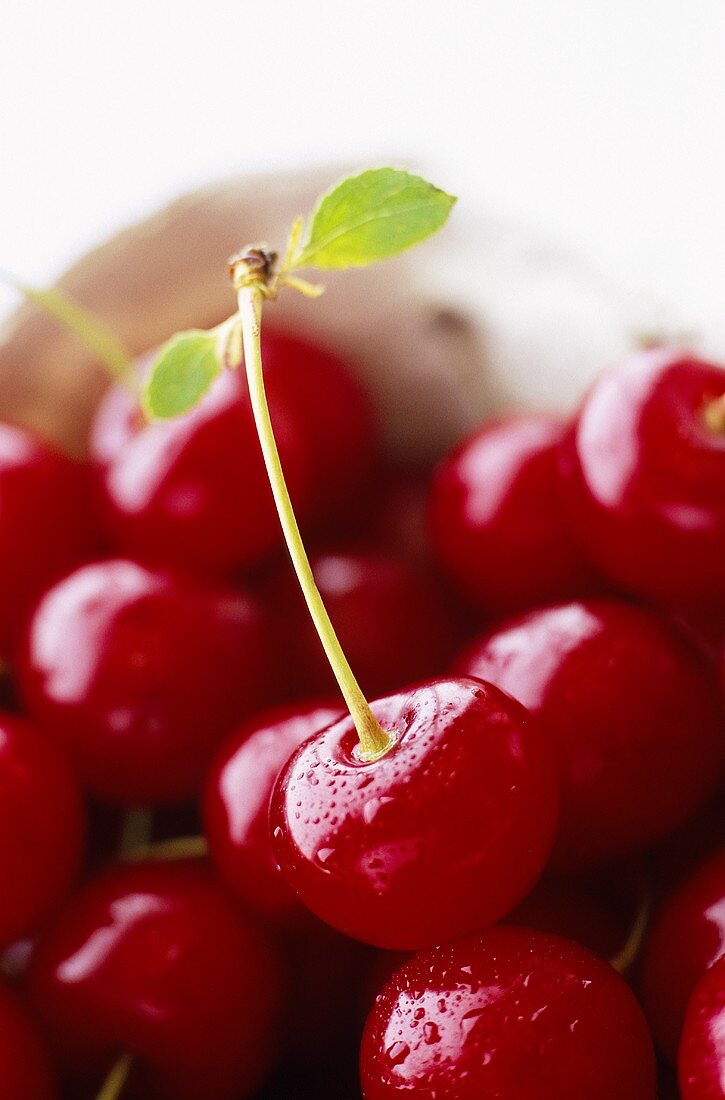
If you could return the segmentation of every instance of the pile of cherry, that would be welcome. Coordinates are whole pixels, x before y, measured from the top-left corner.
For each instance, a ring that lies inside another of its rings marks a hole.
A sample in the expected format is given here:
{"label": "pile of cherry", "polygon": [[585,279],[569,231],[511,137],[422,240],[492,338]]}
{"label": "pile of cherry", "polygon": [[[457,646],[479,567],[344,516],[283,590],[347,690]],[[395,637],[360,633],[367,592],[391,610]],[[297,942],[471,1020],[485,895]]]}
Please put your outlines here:
{"label": "pile of cherry", "polygon": [[145,423],[132,392],[114,386],[96,414],[86,465],[74,463],[14,426],[0,426],[0,638],[4,663],[0,731],[0,1100],[95,1097],[114,1063],[129,1069],[117,1095],[172,1100],[352,1099],[489,1100],[712,1100],[725,1092],[725,909],[725,825],[722,812],[725,658],[725,371],[677,352],[648,350],[601,378],[570,422],[532,412],[486,423],[430,474],[394,470],[382,454],[368,397],[336,357],[284,336],[263,340],[268,397],[283,464],[319,585],[344,650],[393,747],[377,760],[362,755],[285,557],[241,371],[222,375],[197,410],[174,422]]}

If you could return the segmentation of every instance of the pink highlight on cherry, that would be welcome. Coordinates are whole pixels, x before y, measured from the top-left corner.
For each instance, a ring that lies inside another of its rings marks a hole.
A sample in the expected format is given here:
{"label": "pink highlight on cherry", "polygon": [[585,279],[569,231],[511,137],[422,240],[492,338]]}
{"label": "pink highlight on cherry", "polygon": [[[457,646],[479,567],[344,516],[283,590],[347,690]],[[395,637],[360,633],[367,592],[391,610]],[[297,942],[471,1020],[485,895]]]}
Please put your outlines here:
{"label": "pink highlight on cherry", "polygon": [[678,1071],[682,1100],[720,1100],[725,1093],[725,957],[714,964],[702,977],[697,985],[688,1005],[678,1059]]}

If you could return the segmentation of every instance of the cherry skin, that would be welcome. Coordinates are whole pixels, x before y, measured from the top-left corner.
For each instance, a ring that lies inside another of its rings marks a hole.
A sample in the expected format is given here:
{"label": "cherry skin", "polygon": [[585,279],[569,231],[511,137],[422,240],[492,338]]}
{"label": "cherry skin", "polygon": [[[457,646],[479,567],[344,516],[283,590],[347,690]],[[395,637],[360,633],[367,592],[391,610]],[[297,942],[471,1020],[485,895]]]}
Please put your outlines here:
{"label": "cherry skin", "polygon": [[333,701],[314,700],[268,711],[242,724],[224,743],[216,757],[206,781],[203,806],[204,828],[211,858],[222,880],[252,908],[269,920],[286,924],[298,922],[301,906],[279,870],[274,856],[269,826],[269,813],[272,790],[279,774],[293,752],[306,740],[340,718],[342,707]]}
{"label": "cherry skin", "polygon": [[632,591],[668,603],[725,603],[725,429],[708,424],[708,408],[725,393],[725,370],[674,350],[658,349],[636,355],[618,369],[604,375],[591,389],[561,450],[560,463],[568,518],[589,558],[617,582]]}
{"label": "cherry skin", "polygon": [[266,1074],[274,1052],[276,1024],[280,1009],[281,976],[278,957],[269,942],[213,880],[206,868],[191,861],[134,864],[113,868],[78,894],[40,941],[33,956],[28,979],[29,996],[63,1065],[89,1079],[102,1079],[121,1051],[133,1055],[149,1096],[179,1100],[234,1100],[249,1095]]}
{"label": "cherry skin", "polygon": [[0,1100],[57,1100],[58,1092],[54,1081],[49,1057],[21,1001],[3,982],[0,986]]}
{"label": "cherry skin", "polygon": [[0,422],[0,574],[3,578],[0,593],[0,653],[4,658],[12,654],[20,628],[35,599],[47,585],[92,552],[94,537],[89,518],[90,486],[86,469],[38,440],[20,428]]}
{"label": "cherry skin", "polygon": [[725,847],[708,858],[679,884],[664,901],[651,926],[644,948],[640,981],[641,999],[657,1043],[670,1060],[675,1061],[687,1004],[694,988],[701,976],[725,951]]}
{"label": "cherry skin", "polygon": [[485,613],[501,613],[524,609],[535,604],[582,595],[593,589],[593,577],[567,527],[558,500],[557,449],[565,429],[564,422],[551,416],[531,414],[488,423],[444,460],[434,475],[430,491],[429,514],[431,537],[439,559],[463,593]]}
{"label": "cherry skin", "polygon": [[696,987],[688,1006],[678,1060],[678,1071],[682,1100],[721,1100],[725,1093],[725,958],[719,961],[703,975]]}
{"label": "cherry skin", "polygon": [[[121,387],[112,388],[96,415],[91,442],[105,527],[113,543],[129,554],[152,562],[225,572],[256,562],[281,543],[279,524],[263,463],[248,395],[244,369],[222,373],[198,407],[179,419],[144,423],[133,394]],[[375,447],[371,413],[364,391],[335,356],[285,335],[264,334],[263,349],[270,412],[290,492],[302,522],[342,505],[346,493],[354,493],[372,463]]]}
{"label": "cherry skin", "polygon": [[0,713],[0,881],[2,885],[2,903],[0,907],[0,948],[33,931],[51,912],[71,885],[81,863],[86,830],[85,811],[78,782],[56,746],[26,721]]}
{"label": "cherry skin", "polygon": [[576,870],[625,856],[660,839],[688,818],[716,787],[724,750],[715,684],[679,635],[654,615],[618,601],[587,600],[543,608],[504,622],[471,644],[454,666],[460,674],[479,677],[510,693],[536,715],[549,736],[559,764],[562,790],[561,821],[552,864],[559,870]]}
{"label": "cherry skin", "polygon": [[556,825],[558,795],[554,767],[543,739],[521,706],[494,688],[469,680],[448,679],[425,682],[372,703],[376,719],[396,740],[384,756],[369,762],[362,760],[352,719],[344,719],[305,742],[291,758],[276,783],[270,818],[279,866],[303,903],[322,919],[348,935],[379,947],[406,950],[444,941],[492,923],[514,907],[537,881],[548,856]]}
{"label": "cherry skin", "polygon": [[484,1097],[525,1100],[655,1100],[655,1064],[651,1040],[636,999],[616,972],[579,945],[558,937],[526,929],[500,926],[463,940],[418,954],[401,968],[379,995],[367,1022],[361,1046],[361,1076],[365,1100],[387,1100],[397,1096],[428,1100],[480,1100]]}
{"label": "cherry skin", "polygon": [[46,593],[32,618],[19,669],[23,696],[30,713],[65,747],[90,791],[101,799],[126,806],[181,801],[194,793],[219,742],[235,723],[269,700],[270,666],[265,627],[256,601],[242,593],[144,567],[130,560],[116,559],[81,567]]}

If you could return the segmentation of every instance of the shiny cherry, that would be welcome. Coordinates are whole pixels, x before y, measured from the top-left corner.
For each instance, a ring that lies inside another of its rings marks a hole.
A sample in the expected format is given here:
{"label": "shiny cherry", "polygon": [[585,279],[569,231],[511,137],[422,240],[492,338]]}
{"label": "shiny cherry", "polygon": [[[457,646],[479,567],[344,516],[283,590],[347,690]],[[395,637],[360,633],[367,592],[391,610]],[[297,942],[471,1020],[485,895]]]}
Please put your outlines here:
{"label": "shiny cherry", "polygon": [[0,1100],[57,1100],[58,1094],[49,1057],[36,1030],[19,998],[4,983],[0,983]]}
{"label": "shiny cherry", "polygon": [[682,1100],[721,1100],[725,1095],[725,957],[705,973],[697,984],[688,1005],[683,1034],[678,1057],[678,1073]]}
{"label": "shiny cherry", "polygon": [[276,779],[291,755],[303,742],[341,717],[341,706],[333,701],[315,700],[265,712],[241,725],[225,742],[218,753],[206,781],[203,808],[204,826],[211,857],[222,880],[251,907],[269,919],[286,923],[295,919],[302,908],[279,870],[274,856],[269,826],[270,801]]}
{"label": "shiny cherry", "polygon": [[725,370],[676,350],[658,349],[638,354],[594,383],[561,450],[560,463],[568,518],[588,556],[616,581],[634,592],[667,602],[725,603],[725,408],[719,426],[715,425],[717,402],[725,393]]}
{"label": "shiny cherry", "polygon": [[492,923],[514,907],[535,883],[545,864],[556,827],[557,785],[549,750],[523,708],[494,688],[471,680],[441,679],[420,684],[372,703],[372,710],[384,730],[394,735],[394,744],[383,756],[371,761],[362,760],[352,719],[344,719],[304,743],[282,771],[274,791],[271,816],[276,855],[285,876],[304,904],[321,918],[351,936],[381,947],[406,950],[444,941]]}
{"label": "shiny cherry", "polygon": [[508,620],[470,645],[455,665],[459,674],[479,677],[510,693],[536,715],[549,736],[559,763],[562,789],[561,821],[553,861],[559,870],[582,868],[629,854],[654,842],[688,818],[716,787],[722,764],[723,743],[715,685],[681,637],[656,616],[618,601],[589,600],[551,606]]}
{"label": "shiny cherry", "polygon": [[662,904],[653,921],[644,948],[640,981],[641,1000],[658,1044],[671,1061],[675,1060],[687,1004],[694,988],[704,971],[725,953],[725,847],[708,858],[675,887]]}
{"label": "shiny cherry", "polygon": [[147,1094],[157,1100],[234,1100],[248,1096],[265,1075],[274,1053],[276,1024],[280,1008],[280,969],[276,953],[262,934],[213,880],[203,865],[181,862],[131,864],[113,869],[78,893],[38,944],[31,963],[28,982],[29,996],[63,1065],[89,1078],[100,1079],[122,1051],[133,1055]]}
{"label": "shiny cherry", "polygon": [[254,599],[235,590],[202,584],[179,575],[152,570],[128,560],[117,559],[84,566],[46,592],[31,621],[20,667],[21,690],[29,711],[67,750],[88,788],[101,799],[120,804],[153,804],[183,800],[194,793],[220,740],[242,718],[269,700],[270,665],[263,619]]}
{"label": "shiny cherry", "polygon": [[439,559],[464,594],[486,613],[499,613],[518,610],[540,603],[582,595],[592,589],[593,577],[565,523],[558,497],[557,448],[565,429],[565,423],[551,416],[530,414],[488,423],[444,460],[432,479],[429,507],[431,537]]}
{"label": "shiny cherry", "polygon": [[[195,411],[175,420],[145,423],[139,412],[136,398],[124,388],[113,387],[98,411],[91,442],[106,528],[114,544],[133,556],[156,562],[226,572],[258,560],[281,542],[279,525],[262,460],[243,370],[224,372]],[[335,356],[288,336],[264,334],[263,349],[269,404],[285,475],[301,520],[316,518],[341,504],[346,493],[354,493],[370,467],[374,450],[372,419],[365,393]]]}
{"label": "shiny cherry", "polygon": [[361,1076],[365,1100],[413,1097],[417,1100],[494,1100],[655,1100],[655,1066],[651,1040],[639,1006],[624,982],[610,967],[578,945],[564,939],[526,929],[500,926],[463,940],[421,953],[402,966],[379,995],[368,1019],[361,1046]]}
{"label": "shiny cherry", "polygon": [[26,721],[0,713],[0,880],[3,884],[0,908],[0,947],[34,930],[52,911],[71,884],[80,866],[85,838],[85,814],[79,784],[56,746]]}
{"label": "shiny cherry", "polygon": [[93,551],[93,533],[90,521],[90,499],[88,474],[84,467],[52,449],[20,428],[0,423],[0,574],[3,578],[0,593],[0,655],[5,658],[13,651],[19,630],[33,602],[45,587]]}

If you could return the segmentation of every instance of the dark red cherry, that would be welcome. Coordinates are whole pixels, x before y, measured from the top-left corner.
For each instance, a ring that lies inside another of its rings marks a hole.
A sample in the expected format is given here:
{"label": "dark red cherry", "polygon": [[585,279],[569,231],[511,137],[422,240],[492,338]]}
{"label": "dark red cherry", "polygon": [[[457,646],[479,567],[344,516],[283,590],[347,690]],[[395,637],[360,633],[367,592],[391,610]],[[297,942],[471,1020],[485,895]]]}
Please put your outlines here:
{"label": "dark red cherry", "polygon": [[33,602],[47,585],[92,552],[93,536],[90,520],[88,474],[84,467],[48,447],[20,428],[0,423],[0,574],[2,581],[0,592],[0,654],[5,657],[13,650],[20,627]]}
{"label": "dark red cherry", "polygon": [[273,851],[269,825],[269,813],[272,791],[277,777],[291,755],[304,741],[341,717],[341,707],[333,701],[317,700],[265,712],[245,723],[227,739],[217,755],[206,782],[203,808],[204,826],[211,857],[220,876],[229,887],[254,909],[270,920],[287,922],[302,908],[278,868]]}
{"label": "dark red cherry", "polygon": [[721,1100],[725,1095],[725,959],[721,959],[705,973],[698,983],[688,1005],[683,1034],[678,1057],[678,1073],[682,1100]]}
{"label": "dark red cherry", "polygon": [[280,973],[278,957],[266,939],[199,864],[181,862],[129,864],[111,870],[79,893],[39,942],[31,963],[28,986],[30,997],[63,1064],[90,1079],[101,1079],[121,1052],[132,1054],[153,1100],[235,1100],[249,1095],[268,1070],[275,1048],[275,1030],[280,1008]]}
{"label": "dark red cherry", "polygon": [[584,594],[592,588],[593,578],[565,524],[558,498],[557,448],[565,430],[564,421],[540,414],[515,417],[487,424],[455,450],[439,467],[432,481],[429,506],[431,537],[438,557],[462,592],[486,613],[525,609],[535,604]]}
{"label": "dark red cherry", "polygon": [[721,768],[724,747],[714,683],[682,638],[656,616],[618,601],[589,600],[547,607],[507,621],[473,643],[456,663],[457,672],[491,682],[521,701],[539,719],[550,738],[559,763],[562,789],[561,821],[553,859],[557,868],[569,870],[595,865],[644,848],[686,820],[715,788]]}
{"label": "dark red cherry", "polygon": [[641,1010],[626,984],[609,966],[578,945],[564,939],[526,929],[500,926],[455,943],[423,952],[406,962],[379,995],[366,1024],[361,1051],[361,1076],[365,1100],[413,1097],[417,1100],[494,1100],[656,1100],[655,1065],[651,1041]]}
{"label": "dark red cherry", "polygon": [[85,812],[78,783],[56,746],[25,721],[0,713],[0,884],[0,947],[32,931],[50,914],[72,882],[80,865],[85,837]]}
{"label": "dark red cherry", "polygon": [[366,763],[361,757],[352,719],[344,719],[304,743],[287,764],[274,789],[271,816],[276,855],[284,874],[305,905],[324,920],[353,937],[378,946],[406,950],[447,940],[489,924],[513,909],[539,877],[548,856],[556,825],[557,791],[553,765],[539,732],[521,706],[494,688],[468,680],[447,679],[423,683],[371,704],[381,726],[396,740],[385,756]]}
{"label": "dark red cherry", "polygon": [[58,1094],[48,1054],[21,1001],[4,983],[0,983],[0,1100],[57,1100]]}
{"label": "dark red cherry", "polygon": [[561,450],[560,465],[569,520],[591,560],[623,586],[666,603],[725,601],[725,430],[709,422],[713,403],[725,393],[725,371],[677,350],[658,349],[636,355],[618,369],[604,375],[591,389]]}
{"label": "dark red cherry", "polygon": [[[140,417],[135,397],[124,388],[113,387],[98,411],[91,442],[107,531],[115,544],[130,554],[154,562],[227,572],[258,560],[281,542],[280,528],[262,459],[243,370],[224,372],[195,411],[175,420],[148,424]],[[371,464],[374,445],[370,411],[363,391],[335,356],[287,336],[266,334],[263,341],[266,384],[271,415],[288,486],[301,522],[339,505],[346,493],[353,493]]]}
{"label": "dark red cherry", "polygon": [[699,978],[725,951],[725,847],[711,856],[674,888],[655,916],[645,944],[640,979],[641,999],[658,1045],[671,1060],[675,1060],[688,1001]]}
{"label": "dark red cherry", "polygon": [[89,789],[102,800],[128,805],[151,804],[183,800],[194,793],[220,740],[239,720],[269,700],[270,664],[264,622],[255,600],[243,593],[148,569],[130,560],[116,559],[82,567],[46,592],[32,619],[20,668],[22,692],[30,713],[67,749]]}

